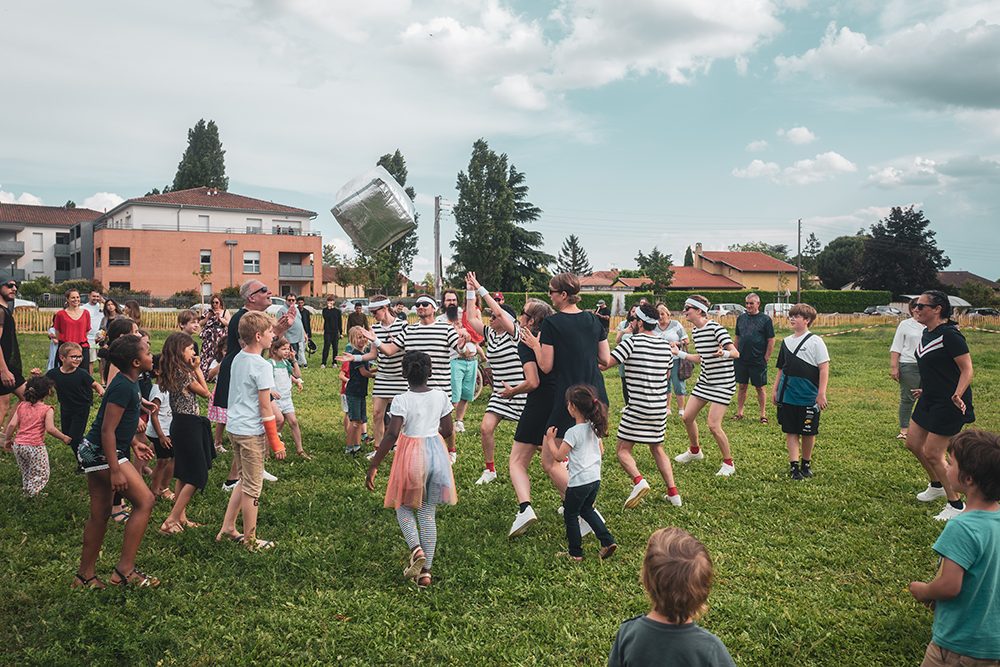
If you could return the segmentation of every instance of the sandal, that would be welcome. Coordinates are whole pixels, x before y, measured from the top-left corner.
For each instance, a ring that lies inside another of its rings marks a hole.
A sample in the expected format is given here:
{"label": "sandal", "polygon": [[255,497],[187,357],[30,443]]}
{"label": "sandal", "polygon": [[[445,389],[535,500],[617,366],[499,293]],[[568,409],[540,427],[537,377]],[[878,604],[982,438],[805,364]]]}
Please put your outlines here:
{"label": "sandal", "polygon": [[896,439],[902,440],[906,440],[908,435],[901,432],[897,434]]}
{"label": "sandal", "polygon": [[177,523],[169,523],[168,521],[164,521],[158,531],[161,535],[168,536],[174,536],[184,531],[184,525]]}
{"label": "sandal", "polygon": [[731,418],[735,421],[739,421],[742,420],[746,417],[745,416],[741,414],[736,414]]}
{"label": "sandal", "polygon": [[[126,576],[115,566],[113,576],[110,583],[116,586],[127,586],[131,585],[141,588],[154,588],[160,585],[160,581],[156,578],[145,574],[136,567],[133,567],[132,571]],[[118,576],[119,580],[114,580],[114,575]]]}
{"label": "sandal", "polygon": [[117,523],[123,525],[127,522],[130,516],[129,512],[123,509],[117,512],[111,513],[111,518]]}
{"label": "sandal", "polygon": [[599,551],[599,555],[600,559],[604,560],[610,558],[615,552],[617,548],[617,543],[613,543],[605,547],[601,547]]}
{"label": "sandal", "polygon": [[416,579],[421,572],[426,562],[426,557],[423,550],[420,546],[416,546],[411,552],[409,560],[409,564],[403,571],[404,578],[409,579]]}
{"label": "sandal", "polygon": [[253,552],[269,550],[275,546],[276,542],[260,539],[255,539],[251,542],[244,541],[245,545],[249,551]]}
{"label": "sandal", "polygon": [[432,582],[432,578],[430,572],[426,571],[422,571],[419,575],[415,580],[417,588],[421,590],[425,590],[430,586]]}
{"label": "sandal", "polygon": [[75,576],[75,580],[71,587],[72,588],[79,588],[98,589],[98,590],[106,588],[106,584],[95,575],[89,578],[85,578],[78,572]]}
{"label": "sandal", "polygon": [[766,425],[770,424],[769,423],[768,417],[764,416],[759,419],[760,424]]}
{"label": "sandal", "polygon": [[215,539],[216,542],[221,542],[225,539],[227,539],[238,544],[242,544],[245,540],[244,535],[240,534],[236,534],[220,531],[217,535]]}
{"label": "sandal", "polygon": [[312,460],[313,456],[302,450],[296,452],[298,456],[306,460]]}
{"label": "sandal", "polygon": [[204,526],[204,524],[199,523],[186,519],[180,524],[185,528],[199,528]]}
{"label": "sandal", "polygon": [[164,489],[156,495],[158,499],[168,500],[166,501],[173,502],[176,498],[176,497],[173,491],[169,489]]}

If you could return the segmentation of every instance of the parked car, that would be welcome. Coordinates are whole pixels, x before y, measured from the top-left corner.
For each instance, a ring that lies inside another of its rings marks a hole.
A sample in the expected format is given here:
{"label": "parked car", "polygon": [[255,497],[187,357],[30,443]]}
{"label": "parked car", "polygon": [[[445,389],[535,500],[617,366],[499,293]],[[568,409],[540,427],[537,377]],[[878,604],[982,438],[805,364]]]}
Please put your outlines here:
{"label": "parked car", "polygon": [[366,297],[358,297],[356,298],[348,299],[339,305],[341,309],[344,313],[353,312],[356,302],[361,302],[364,311],[367,311],[368,305],[371,301]]}
{"label": "parked car", "polygon": [[1000,310],[993,308],[983,307],[981,308],[973,308],[968,310],[966,314],[971,317],[995,317],[1000,316]]}
{"label": "parked car", "polygon": [[767,303],[764,307],[764,313],[773,319],[776,315],[786,316],[793,305],[789,303]]}
{"label": "parked car", "polygon": [[34,308],[38,307],[36,302],[27,299],[15,298],[14,305],[15,309],[21,307]]}
{"label": "parked car", "polygon": [[732,303],[718,303],[711,306],[708,311],[708,317],[717,317],[729,315],[739,315],[746,312],[746,308],[740,304]]}
{"label": "parked car", "polygon": [[872,306],[865,309],[863,314],[871,315],[901,317],[904,315],[902,311],[892,306],[886,305],[882,305],[878,306]]}
{"label": "parked car", "polygon": [[[285,297],[273,296],[271,298],[271,305],[267,307],[265,312],[270,315],[277,317],[277,314],[287,305],[287,301]],[[304,305],[304,309],[311,314],[315,314],[319,312],[319,310],[307,304]]]}

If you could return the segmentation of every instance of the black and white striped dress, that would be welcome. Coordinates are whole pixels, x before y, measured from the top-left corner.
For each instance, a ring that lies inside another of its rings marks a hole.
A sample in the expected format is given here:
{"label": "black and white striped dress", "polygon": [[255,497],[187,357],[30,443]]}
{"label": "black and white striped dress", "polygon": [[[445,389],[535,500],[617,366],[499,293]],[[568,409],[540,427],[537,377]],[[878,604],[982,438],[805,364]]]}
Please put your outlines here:
{"label": "black and white striped dress", "polygon": [[694,328],[691,335],[696,351],[701,357],[701,370],[691,395],[707,401],[729,406],[736,389],[734,366],[734,360],[716,356],[720,346],[724,348],[733,343],[730,335],[724,327],[712,320],[708,320],[703,328]]}
{"label": "black and white striped dress", "polygon": [[[387,355],[379,351],[377,359],[378,367],[374,381],[372,395],[376,397],[392,398],[407,391],[408,385],[402,374],[402,358],[405,352],[401,350],[395,354]],[[406,321],[396,319],[387,328],[378,321],[373,325],[372,329],[379,341],[384,344],[397,342],[407,325]]]}
{"label": "black and white striped dress", "polygon": [[409,325],[404,329],[396,340],[396,344],[406,351],[420,351],[429,355],[432,363],[431,375],[428,381],[428,386],[433,389],[441,389],[451,399],[451,375],[450,352],[458,343],[458,332],[449,322],[434,322],[425,325],[418,322]]}
{"label": "black and white striped dress", "polygon": [[486,327],[486,352],[493,375],[492,392],[486,410],[494,413],[504,419],[515,421],[519,420],[526,401],[526,394],[520,394],[509,399],[502,398],[500,394],[504,389],[504,382],[513,387],[522,383],[525,378],[517,347],[520,336],[520,325],[514,323],[515,331],[513,337],[505,332],[497,332],[490,328]]}
{"label": "black and white striped dress", "polygon": [[624,338],[610,353],[624,369],[625,382],[628,389],[629,401],[623,410],[617,437],[623,441],[646,444],[658,444],[664,442],[667,402],[669,390],[669,376],[673,361],[669,342],[657,335],[637,334]]}

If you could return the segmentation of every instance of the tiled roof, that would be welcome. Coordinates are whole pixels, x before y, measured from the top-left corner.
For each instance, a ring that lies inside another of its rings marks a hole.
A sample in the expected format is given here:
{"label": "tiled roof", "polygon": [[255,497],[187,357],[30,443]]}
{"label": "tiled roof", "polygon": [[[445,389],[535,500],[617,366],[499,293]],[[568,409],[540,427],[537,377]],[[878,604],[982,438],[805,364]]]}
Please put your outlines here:
{"label": "tiled roof", "polygon": [[710,273],[694,267],[680,266],[671,266],[674,273],[670,288],[674,290],[691,289],[743,289],[743,285],[727,277]]}
{"label": "tiled roof", "polygon": [[960,288],[967,282],[977,283],[986,285],[994,289],[1000,290],[1000,283],[987,279],[967,271],[942,271],[938,273],[938,280],[944,285],[956,288]]}
{"label": "tiled roof", "polygon": [[62,227],[68,228],[82,221],[90,221],[98,219],[102,214],[96,211],[84,208],[72,208],[0,203],[0,223]]}
{"label": "tiled roof", "polygon": [[618,278],[617,282],[634,289],[643,287],[643,286],[652,283],[647,277],[640,277],[638,278]]}
{"label": "tiled roof", "polygon": [[757,272],[796,272],[798,267],[760,252],[704,251],[700,255],[709,261],[726,264],[740,271]]}
{"label": "tiled roof", "polygon": [[238,210],[312,217],[317,216],[315,212],[236,194],[207,187],[201,187],[130,199],[118,206],[115,210],[131,205],[147,205],[182,206],[196,208]]}

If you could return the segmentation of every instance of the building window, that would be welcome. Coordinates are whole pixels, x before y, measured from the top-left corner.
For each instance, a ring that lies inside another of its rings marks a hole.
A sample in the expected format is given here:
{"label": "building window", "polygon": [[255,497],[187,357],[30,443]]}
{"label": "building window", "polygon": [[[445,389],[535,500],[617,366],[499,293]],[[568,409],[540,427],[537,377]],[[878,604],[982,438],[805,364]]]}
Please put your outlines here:
{"label": "building window", "polygon": [[211,272],[211,257],[212,255],[211,250],[202,249],[200,252],[200,271]]}
{"label": "building window", "polygon": [[246,233],[261,233],[262,227],[262,219],[258,218],[246,218]]}
{"label": "building window", "polygon": [[44,259],[33,259],[32,262],[31,272],[34,274],[40,274],[44,273]]}
{"label": "building window", "polygon": [[56,271],[69,271],[71,267],[70,264],[70,257],[56,257]]}
{"label": "building window", "polygon": [[44,238],[43,233],[33,232],[31,238],[31,248],[33,252],[44,252]]}
{"label": "building window", "polygon": [[243,273],[248,274],[260,274],[260,251],[244,251],[243,256]]}
{"label": "building window", "polygon": [[70,234],[66,233],[57,233],[55,243],[62,245],[68,245],[70,242]]}
{"label": "building window", "polygon": [[209,231],[210,229],[210,215],[198,215],[198,225],[200,230]]}
{"label": "building window", "polygon": [[109,266],[130,266],[130,248],[126,247],[109,247],[108,262]]}
{"label": "building window", "polygon": [[127,292],[131,290],[130,282],[115,282],[113,281],[109,283],[109,289],[114,290],[121,290]]}
{"label": "building window", "polygon": [[95,249],[95,267],[100,268],[102,265],[102,248],[99,247]]}

